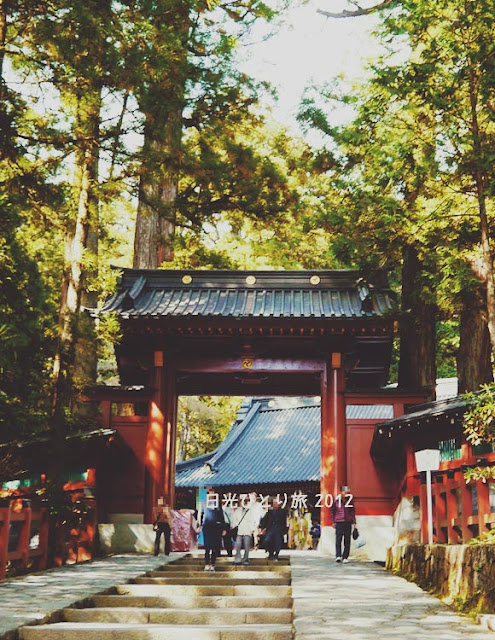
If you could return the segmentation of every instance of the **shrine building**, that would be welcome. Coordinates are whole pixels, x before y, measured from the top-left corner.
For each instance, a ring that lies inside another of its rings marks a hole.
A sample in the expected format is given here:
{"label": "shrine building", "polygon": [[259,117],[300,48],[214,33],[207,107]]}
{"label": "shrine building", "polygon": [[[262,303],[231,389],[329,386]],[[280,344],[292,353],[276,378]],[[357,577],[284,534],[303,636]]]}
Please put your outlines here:
{"label": "shrine building", "polygon": [[[303,271],[255,271],[149,270],[123,269],[115,293],[98,313],[115,313],[118,318],[123,336],[115,348],[121,386],[97,386],[90,391],[91,399],[102,403],[101,427],[114,429],[132,452],[125,464],[109,464],[98,472],[100,511],[110,523],[151,523],[153,509],[159,499],[175,504],[175,457],[177,400],[180,395],[305,396],[321,399],[321,442],[319,478],[321,495],[337,496],[341,485],[349,485],[354,496],[359,525],[378,546],[377,557],[393,542],[392,518],[397,507],[403,478],[385,458],[373,459],[370,450],[376,425],[403,415],[408,407],[425,401],[425,390],[403,390],[387,387],[397,308],[395,297],[383,272],[367,283],[357,271],[339,270]],[[322,545],[331,549],[330,512],[322,501]]]}

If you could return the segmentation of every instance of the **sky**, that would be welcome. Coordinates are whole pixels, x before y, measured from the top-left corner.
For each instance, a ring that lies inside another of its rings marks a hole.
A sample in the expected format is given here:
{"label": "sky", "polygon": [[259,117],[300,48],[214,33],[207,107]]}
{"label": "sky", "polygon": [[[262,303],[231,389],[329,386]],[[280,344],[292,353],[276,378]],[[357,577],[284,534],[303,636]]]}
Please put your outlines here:
{"label": "sky", "polygon": [[253,32],[250,45],[241,50],[241,69],[260,80],[267,80],[278,89],[279,99],[274,111],[275,119],[296,130],[295,115],[305,87],[312,83],[320,85],[340,75],[352,80],[364,77],[366,60],[378,54],[378,47],[371,33],[377,22],[376,16],[342,19],[330,19],[318,13],[316,9],[339,10],[347,4],[339,0],[310,0],[303,5],[294,2],[283,23],[273,36],[263,41],[263,29]]}

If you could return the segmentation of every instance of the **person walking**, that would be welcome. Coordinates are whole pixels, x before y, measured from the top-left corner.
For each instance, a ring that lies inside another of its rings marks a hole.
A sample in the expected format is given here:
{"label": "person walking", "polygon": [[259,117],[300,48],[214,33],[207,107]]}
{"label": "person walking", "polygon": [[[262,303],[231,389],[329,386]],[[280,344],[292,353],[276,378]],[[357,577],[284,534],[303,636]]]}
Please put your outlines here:
{"label": "person walking", "polygon": [[273,507],[263,518],[260,525],[263,536],[264,534],[263,545],[268,554],[268,559],[278,561],[280,551],[283,545],[283,540],[287,530],[287,514],[285,510],[281,508],[281,503],[276,497],[273,501]]}
{"label": "person walking", "polygon": [[222,538],[222,543],[228,557],[233,557],[233,541],[231,532],[232,530],[232,525],[234,514],[232,507],[225,506],[223,507],[224,519],[226,523],[226,534]]}
{"label": "person walking", "polygon": [[218,494],[215,493],[212,487],[207,487],[207,493],[206,504],[202,514],[202,523],[203,541],[205,552],[205,566],[204,571],[215,572],[215,561],[220,552],[222,544],[222,538],[226,533],[227,527]]}
{"label": "person walking", "polygon": [[153,528],[155,531],[154,555],[159,556],[161,536],[164,535],[164,550],[166,556],[170,555],[171,543],[171,528],[173,520],[171,511],[167,504],[156,506],[155,511],[155,518]]}
{"label": "person walking", "polygon": [[[251,539],[258,527],[259,523],[259,518],[257,504],[257,496],[256,492],[249,493],[248,505],[235,509],[234,524],[237,529],[237,534],[235,543],[236,553],[234,563],[236,566],[241,564],[249,565],[249,553],[251,545]],[[241,551],[244,550],[244,553],[241,559]]]}
{"label": "person walking", "polygon": [[[335,528],[335,540],[336,544],[335,561],[338,562],[348,563],[349,559],[352,527],[356,525],[356,518],[352,495],[349,486],[343,485],[339,494],[332,503],[331,510],[331,516],[332,524]],[[342,541],[344,545],[342,553]]]}

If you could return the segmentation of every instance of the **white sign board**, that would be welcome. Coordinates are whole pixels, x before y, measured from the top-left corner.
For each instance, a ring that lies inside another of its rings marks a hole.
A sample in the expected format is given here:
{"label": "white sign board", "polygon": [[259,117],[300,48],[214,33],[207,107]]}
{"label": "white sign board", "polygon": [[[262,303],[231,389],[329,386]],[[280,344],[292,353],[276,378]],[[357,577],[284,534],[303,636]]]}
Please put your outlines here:
{"label": "white sign board", "polygon": [[416,465],[418,472],[429,471],[435,471],[439,469],[440,465],[440,451],[437,449],[426,449],[424,450],[418,451],[415,453]]}

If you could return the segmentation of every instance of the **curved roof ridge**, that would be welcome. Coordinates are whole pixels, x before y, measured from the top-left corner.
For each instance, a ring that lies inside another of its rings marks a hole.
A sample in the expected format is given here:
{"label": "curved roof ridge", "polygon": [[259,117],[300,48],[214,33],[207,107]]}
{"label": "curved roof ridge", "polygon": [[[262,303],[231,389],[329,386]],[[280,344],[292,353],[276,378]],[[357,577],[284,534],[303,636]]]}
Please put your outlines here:
{"label": "curved roof ridge", "polygon": [[[211,461],[214,465],[220,461],[239,440],[243,434],[247,432],[247,426],[258,412],[261,406],[261,402],[255,401],[252,405],[242,422],[232,427],[227,436],[217,449],[213,458]],[[230,434],[233,434],[229,440],[227,443],[227,439]],[[236,431],[236,433],[232,432]]]}
{"label": "curved roof ridge", "polygon": [[181,461],[176,463],[176,470],[180,466],[181,471],[186,469],[189,467],[195,467],[196,465],[200,466],[206,462],[214,455],[215,451],[213,451],[190,459]]}

